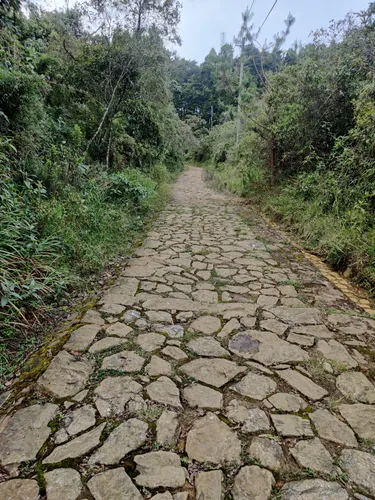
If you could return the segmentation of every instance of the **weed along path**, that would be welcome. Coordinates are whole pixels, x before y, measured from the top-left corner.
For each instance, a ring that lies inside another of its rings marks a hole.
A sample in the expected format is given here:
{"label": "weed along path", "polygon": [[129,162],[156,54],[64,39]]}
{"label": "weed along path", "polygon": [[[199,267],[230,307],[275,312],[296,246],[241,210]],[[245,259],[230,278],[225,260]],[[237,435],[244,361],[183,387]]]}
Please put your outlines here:
{"label": "weed along path", "polygon": [[32,385],[22,392],[2,418],[0,442],[1,500],[145,500],[265,500],[270,498],[286,500],[335,500],[375,498],[375,323],[322,276],[281,237],[250,213],[246,223],[243,210],[232,198],[212,192],[203,181],[203,170],[191,167],[177,181],[170,205],[162,212],[144,242],[122,272],[116,283],[103,295],[94,309],[87,311],[60,352]]}

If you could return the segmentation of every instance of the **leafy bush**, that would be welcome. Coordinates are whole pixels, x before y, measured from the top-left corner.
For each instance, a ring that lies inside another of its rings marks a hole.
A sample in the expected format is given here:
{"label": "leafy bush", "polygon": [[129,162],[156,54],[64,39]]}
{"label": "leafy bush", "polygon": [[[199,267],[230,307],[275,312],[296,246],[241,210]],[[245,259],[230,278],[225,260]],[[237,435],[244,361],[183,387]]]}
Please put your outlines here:
{"label": "leafy bush", "polygon": [[159,186],[170,183],[173,179],[174,178],[173,174],[169,171],[165,165],[161,163],[159,163],[155,165],[150,173],[150,176],[155,183]]}
{"label": "leafy bush", "polygon": [[[108,196],[108,183],[97,180],[89,183],[81,190],[66,188],[63,197],[46,200],[42,203],[39,214],[39,224],[43,235],[56,235],[60,241],[59,259],[57,263],[68,275],[69,281],[77,282],[81,277],[100,270],[114,257],[126,249],[137,231],[141,230],[143,226],[139,205],[134,211],[128,208],[130,201],[129,196],[122,199],[118,195],[114,198]],[[143,208],[142,216],[146,215],[146,200],[140,200]]]}
{"label": "leafy bush", "polygon": [[156,182],[142,172],[135,170],[124,170],[124,171],[113,174],[108,177],[108,184],[105,191],[107,200],[118,203],[123,203],[130,211],[139,212],[143,212],[150,208],[151,204],[154,202],[157,195]]}

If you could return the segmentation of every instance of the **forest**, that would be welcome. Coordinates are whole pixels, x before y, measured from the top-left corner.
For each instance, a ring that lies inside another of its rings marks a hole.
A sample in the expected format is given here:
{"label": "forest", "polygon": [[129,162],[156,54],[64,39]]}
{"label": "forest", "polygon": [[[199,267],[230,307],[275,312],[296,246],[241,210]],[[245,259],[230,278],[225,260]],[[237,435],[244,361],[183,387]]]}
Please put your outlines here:
{"label": "forest", "polygon": [[205,165],[216,186],[248,198],[251,205],[293,232],[308,250],[320,256],[335,269],[356,280],[373,292],[375,287],[375,90],[375,3],[371,3],[365,11],[348,13],[344,19],[331,22],[328,28],[318,29],[310,36],[311,42],[305,45],[292,41],[295,18],[290,13],[271,43],[259,44],[259,28],[253,24],[253,10],[247,9],[243,14],[238,35],[231,44],[223,43],[219,52],[212,50],[201,65],[181,59],[173,65],[174,102],[180,118],[190,125],[197,142],[192,149],[192,157]]}
{"label": "forest", "polygon": [[246,197],[251,205],[297,234],[307,249],[321,256],[325,261],[373,291],[375,286],[375,2],[362,12],[352,13],[313,33],[310,44],[292,43],[295,18],[290,13],[271,42],[260,45],[260,28],[254,25],[252,8],[239,15],[239,31],[232,43],[223,43],[219,51],[212,49],[202,64],[180,58],[175,50],[181,42],[178,30],[182,6],[178,0],[90,0],[56,11],[47,11],[29,1],[3,0],[0,4],[0,375],[4,377],[41,341],[38,332],[52,309],[69,301],[70,291],[84,289],[91,276],[96,276],[115,259],[126,255],[149,218],[167,199],[168,186],[188,162],[204,166],[215,187]]}

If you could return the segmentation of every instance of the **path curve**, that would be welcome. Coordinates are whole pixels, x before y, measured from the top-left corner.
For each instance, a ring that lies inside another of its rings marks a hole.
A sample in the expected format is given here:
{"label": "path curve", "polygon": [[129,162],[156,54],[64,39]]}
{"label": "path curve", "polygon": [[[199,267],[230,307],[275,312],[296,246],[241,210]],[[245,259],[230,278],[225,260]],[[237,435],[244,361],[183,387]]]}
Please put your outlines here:
{"label": "path curve", "polygon": [[234,198],[212,191],[204,181],[204,171],[193,166],[181,175],[174,187],[172,199],[114,285],[100,299],[95,309],[87,311],[67,342],[14,411],[0,422],[0,498],[10,500],[143,500],[214,500],[231,499],[334,500],[375,498],[375,418],[374,353],[375,323],[319,274],[315,268],[263,221],[237,204]]}

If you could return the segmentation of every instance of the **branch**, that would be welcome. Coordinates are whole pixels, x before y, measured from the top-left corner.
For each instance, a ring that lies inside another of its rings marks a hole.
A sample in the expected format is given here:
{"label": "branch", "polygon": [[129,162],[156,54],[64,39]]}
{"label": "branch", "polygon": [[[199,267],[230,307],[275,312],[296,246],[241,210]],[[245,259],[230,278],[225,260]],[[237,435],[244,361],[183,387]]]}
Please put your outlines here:
{"label": "branch", "polygon": [[96,33],[102,29],[104,25],[104,23],[103,23],[101,24],[100,24],[98,28],[92,32],[88,34],[88,38],[92,37],[92,36],[96,35]]}
{"label": "branch", "polygon": [[[251,117],[252,116],[247,115],[247,118],[254,122],[258,127],[260,127],[265,130],[269,133],[272,134],[272,131],[268,128],[265,126],[261,124]],[[263,136],[259,131],[258,133]]]}
{"label": "branch", "polygon": [[115,99],[116,93],[125,75],[125,73],[129,66],[132,61],[132,59],[130,59],[127,65],[123,67],[123,69],[113,90],[112,93],[110,100],[104,112],[101,120],[97,129],[95,133],[91,139],[88,143],[85,152],[87,153],[91,145],[96,138],[99,134],[104,124],[106,118],[110,110]]}
{"label": "branch", "polygon": [[267,83],[264,79],[263,81],[263,76],[260,74],[255,60],[255,56],[251,56],[253,61],[254,66],[259,77],[261,82],[266,85],[265,86],[266,90],[267,89],[267,85],[266,84]]}
{"label": "branch", "polygon": [[107,171],[109,170],[110,156],[111,143],[112,135],[112,119],[110,122],[109,135],[107,149],[106,159],[106,163]]}
{"label": "branch", "polygon": [[263,50],[260,54],[260,58],[262,73],[266,83],[267,83],[266,87],[267,91],[269,86],[272,90],[272,86],[267,78],[264,70],[263,61]]}
{"label": "branch", "polygon": [[78,62],[78,59],[70,52],[66,46],[66,41],[64,38],[63,43],[63,47],[67,54],[76,62]]}

